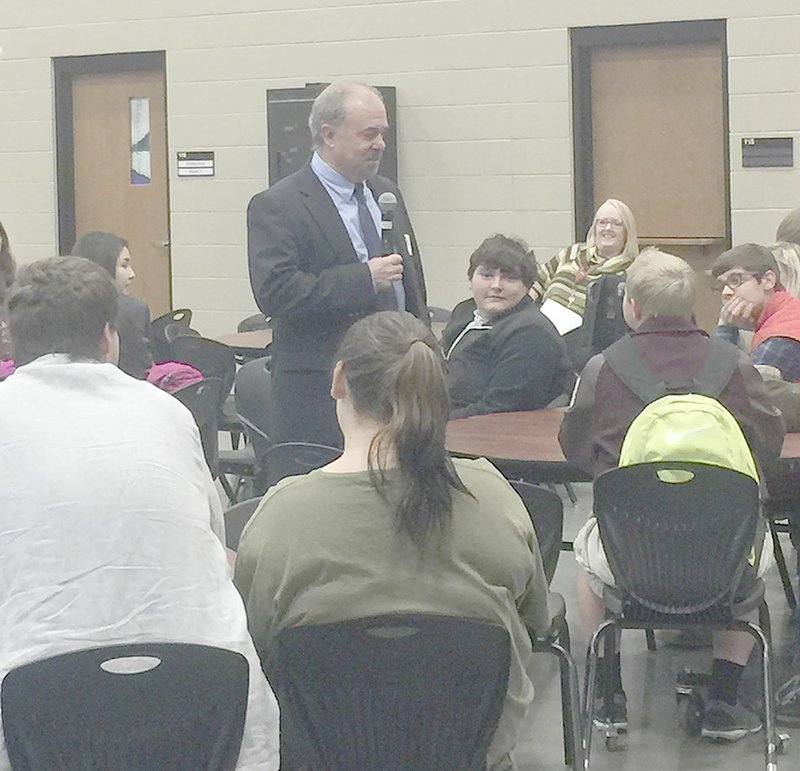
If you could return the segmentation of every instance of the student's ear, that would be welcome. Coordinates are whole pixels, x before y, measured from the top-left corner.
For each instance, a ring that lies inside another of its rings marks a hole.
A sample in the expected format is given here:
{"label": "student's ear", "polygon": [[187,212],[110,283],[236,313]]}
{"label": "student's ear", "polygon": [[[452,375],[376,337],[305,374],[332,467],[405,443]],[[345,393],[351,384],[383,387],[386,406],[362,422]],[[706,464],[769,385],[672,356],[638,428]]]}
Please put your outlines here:
{"label": "student's ear", "polygon": [[101,344],[101,353],[103,362],[110,363],[118,366],[119,354],[119,339],[117,330],[113,328],[106,322],[102,333]]}
{"label": "student's ear", "polygon": [[637,322],[641,322],[643,318],[643,314],[641,305],[638,300],[633,298],[629,298],[633,315]]}
{"label": "student's ear", "polygon": [[775,288],[778,280],[775,272],[771,270],[766,270],[761,279],[762,287],[767,291],[776,289]]}
{"label": "student's ear", "polygon": [[345,398],[347,391],[346,377],[345,376],[344,365],[342,361],[338,361],[334,368],[330,394],[333,399],[337,400]]}

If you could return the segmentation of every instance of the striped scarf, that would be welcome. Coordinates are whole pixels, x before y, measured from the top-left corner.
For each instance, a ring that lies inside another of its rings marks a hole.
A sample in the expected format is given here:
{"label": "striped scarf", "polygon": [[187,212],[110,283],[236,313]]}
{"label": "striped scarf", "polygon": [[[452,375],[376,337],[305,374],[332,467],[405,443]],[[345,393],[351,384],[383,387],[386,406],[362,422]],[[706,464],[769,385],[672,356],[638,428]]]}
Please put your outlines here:
{"label": "striped scarf", "polygon": [[541,301],[550,299],[566,307],[582,316],[585,310],[588,286],[603,275],[623,273],[631,264],[633,259],[621,256],[602,258],[594,247],[588,247],[582,243],[573,245],[562,250],[546,263],[539,265],[539,280],[532,286],[532,290]]}

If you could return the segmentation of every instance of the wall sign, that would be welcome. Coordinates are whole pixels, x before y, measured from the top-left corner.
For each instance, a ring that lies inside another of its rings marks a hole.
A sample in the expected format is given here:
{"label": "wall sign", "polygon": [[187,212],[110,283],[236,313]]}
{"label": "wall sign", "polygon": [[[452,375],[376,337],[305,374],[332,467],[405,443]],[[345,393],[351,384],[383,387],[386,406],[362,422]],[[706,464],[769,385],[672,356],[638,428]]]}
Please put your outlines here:
{"label": "wall sign", "polygon": [[770,137],[768,138],[742,138],[742,164],[744,168],[762,167],[793,167],[793,137]]}
{"label": "wall sign", "polygon": [[177,173],[178,177],[213,177],[215,173],[214,151],[182,151],[177,153]]}

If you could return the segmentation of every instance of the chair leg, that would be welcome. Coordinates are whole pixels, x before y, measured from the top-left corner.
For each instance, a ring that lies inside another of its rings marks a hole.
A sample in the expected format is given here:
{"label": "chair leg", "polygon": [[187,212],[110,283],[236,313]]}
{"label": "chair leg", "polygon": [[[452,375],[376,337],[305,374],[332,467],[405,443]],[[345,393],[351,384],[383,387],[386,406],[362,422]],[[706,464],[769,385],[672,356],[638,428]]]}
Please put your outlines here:
{"label": "chair leg", "polygon": [[589,646],[589,656],[586,669],[584,688],[584,712],[582,724],[584,769],[588,771],[590,762],[592,731],[592,724],[595,696],[595,684],[597,672],[599,642],[606,634],[610,628],[615,627],[616,623],[614,619],[607,619],[596,629],[591,638]]}
{"label": "chair leg", "polygon": [[578,502],[577,496],[571,483],[569,482],[565,482],[564,487],[570,501],[573,506],[577,506]]}
{"label": "chair leg", "polygon": [[779,748],[774,711],[774,690],[770,646],[767,637],[762,629],[757,625],[751,622],[744,622],[744,626],[758,642],[761,648],[764,710],[765,762],[766,771],[777,771],[777,756]]}
{"label": "chair leg", "polygon": [[226,494],[231,505],[235,504],[237,501],[237,496],[230,484],[225,474],[221,474],[217,477]]}
{"label": "chair leg", "polygon": [[551,644],[551,649],[559,657],[561,690],[561,699],[565,765],[576,771],[581,771],[584,767],[579,685],[578,681],[579,677],[576,665],[568,650],[558,641]]}
{"label": "chair leg", "polygon": [[779,536],[779,532],[775,528],[773,523],[770,519],[769,524],[769,528],[773,543],[773,552],[787,602],[792,611],[798,606],[786,563]]}

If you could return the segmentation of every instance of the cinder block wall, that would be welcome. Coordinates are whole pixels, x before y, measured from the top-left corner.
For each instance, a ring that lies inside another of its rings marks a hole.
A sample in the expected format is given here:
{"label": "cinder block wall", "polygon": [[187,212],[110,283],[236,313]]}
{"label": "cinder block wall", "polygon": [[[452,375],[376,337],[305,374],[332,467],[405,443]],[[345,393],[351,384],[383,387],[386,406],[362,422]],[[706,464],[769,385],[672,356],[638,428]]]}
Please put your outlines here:
{"label": "cinder block wall", "polygon": [[[0,16],[0,210],[21,262],[55,253],[56,217],[52,57],[165,49],[167,69],[173,291],[175,304],[194,307],[200,331],[211,334],[232,330],[239,319],[254,310],[246,269],[244,209],[250,196],[266,185],[265,89],[350,77],[397,87],[400,178],[421,243],[431,303],[448,307],[466,295],[465,267],[468,254],[484,236],[497,230],[526,238],[542,261],[573,240],[569,27],[719,18],[728,19],[732,222],[734,241],[769,241],[782,214],[800,204],[798,170],[742,170],[740,146],[742,136],[798,135],[800,116],[800,8],[789,0],[776,0],[760,6],[741,0],[674,0],[671,4],[622,0],[600,4],[572,0],[550,4],[504,0],[364,0],[307,0],[299,11],[294,0],[140,0],[135,4],[118,0],[3,0]],[[176,150],[214,149],[218,175],[212,180],[178,180],[175,171]]]}

